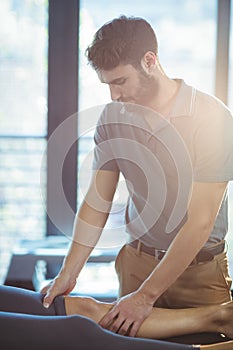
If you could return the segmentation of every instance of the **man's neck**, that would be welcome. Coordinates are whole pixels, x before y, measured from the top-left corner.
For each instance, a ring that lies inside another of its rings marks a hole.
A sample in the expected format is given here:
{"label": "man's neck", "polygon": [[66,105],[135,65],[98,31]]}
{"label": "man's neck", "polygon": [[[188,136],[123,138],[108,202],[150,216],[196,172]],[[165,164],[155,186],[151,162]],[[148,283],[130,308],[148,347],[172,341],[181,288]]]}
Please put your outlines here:
{"label": "man's neck", "polygon": [[153,109],[160,114],[166,117],[168,116],[178,93],[180,85],[180,81],[174,80],[169,78],[165,75],[159,74],[157,81],[158,85],[157,91],[155,96],[148,107],[149,107]]}

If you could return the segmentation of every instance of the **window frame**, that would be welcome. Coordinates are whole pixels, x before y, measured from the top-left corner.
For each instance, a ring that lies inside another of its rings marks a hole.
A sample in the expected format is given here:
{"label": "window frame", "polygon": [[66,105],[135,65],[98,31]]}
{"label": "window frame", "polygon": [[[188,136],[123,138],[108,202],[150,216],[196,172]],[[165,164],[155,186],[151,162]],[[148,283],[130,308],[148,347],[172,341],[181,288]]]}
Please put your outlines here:
{"label": "window frame", "polygon": [[[79,1],[75,0],[64,1],[62,0],[49,0],[49,38],[48,61],[48,123],[47,142],[59,125],[72,115],[78,111],[78,58],[79,36],[78,32],[79,24]],[[64,203],[58,200],[56,184],[53,179],[56,178],[56,161],[66,145],[61,141],[55,150],[48,141],[47,146],[47,197],[46,201],[47,213],[47,225],[46,236],[63,234],[56,225],[56,223],[50,218],[48,214],[50,210],[55,211],[62,216],[63,225],[68,233],[72,231],[73,217],[71,211],[67,212],[63,207]],[[75,142],[70,149],[65,159],[62,171],[62,185],[65,196],[74,214],[77,209],[77,166],[78,146]],[[78,124],[77,118],[72,118],[72,130],[78,134]]]}

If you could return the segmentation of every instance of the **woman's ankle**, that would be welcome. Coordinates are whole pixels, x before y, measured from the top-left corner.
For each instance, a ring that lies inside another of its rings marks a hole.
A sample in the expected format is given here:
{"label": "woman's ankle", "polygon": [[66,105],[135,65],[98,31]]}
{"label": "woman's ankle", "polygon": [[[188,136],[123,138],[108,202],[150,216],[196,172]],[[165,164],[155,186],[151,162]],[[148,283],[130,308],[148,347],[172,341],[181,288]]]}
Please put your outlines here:
{"label": "woman's ankle", "polygon": [[76,314],[87,317],[93,320],[98,323],[103,317],[110,309],[112,306],[111,304],[107,304],[99,302],[91,297],[65,296],[65,306],[67,315],[72,315]]}

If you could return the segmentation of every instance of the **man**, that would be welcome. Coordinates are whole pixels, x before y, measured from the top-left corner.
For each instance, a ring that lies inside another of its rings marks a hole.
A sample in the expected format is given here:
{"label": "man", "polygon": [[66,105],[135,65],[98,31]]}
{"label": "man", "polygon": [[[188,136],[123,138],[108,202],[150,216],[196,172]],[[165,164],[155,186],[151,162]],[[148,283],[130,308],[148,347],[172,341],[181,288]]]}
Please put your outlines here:
{"label": "man", "polygon": [[141,18],[127,18],[123,16],[108,23],[98,30],[91,45],[87,50],[88,60],[96,71],[101,82],[109,85],[112,100],[116,102],[107,106],[100,119],[96,131],[95,138],[96,144],[93,175],[89,189],[74,223],[74,238],[60,272],[51,285],[45,288],[44,306],[48,307],[56,295],[69,293],[74,287],[78,276],[100,236],[106,222],[118,181],[120,171],[125,176],[129,191],[129,199],[126,209],[126,228],[130,236],[129,243],[122,248],[116,260],[116,267],[120,284],[120,297],[113,308],[100,323],[103,327],[124,335],[135,336],[140,325],[151,312],[154,305],[171,308],[194,307],[206,304],[215,304],[229,301],[231,282],[228,272],[224,238],[227,231],[227,186],[233,175],[233,119],[228,109],[218,100],[186,85],[183,81],[170,79],[164,72],[159,62],[156,36],[149,24]]}

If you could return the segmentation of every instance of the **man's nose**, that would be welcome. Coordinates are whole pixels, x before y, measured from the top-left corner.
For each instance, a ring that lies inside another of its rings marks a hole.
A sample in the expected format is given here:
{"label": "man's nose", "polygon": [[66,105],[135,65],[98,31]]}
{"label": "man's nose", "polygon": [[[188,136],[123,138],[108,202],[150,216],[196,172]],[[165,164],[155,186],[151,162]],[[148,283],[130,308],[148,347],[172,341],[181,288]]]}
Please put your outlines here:
{"label": "man's nose", "polygon": [[121,96],[121,90],[119,86],[109,84],[111,85],[109,85],[111,97],[112,101],[116,101],[120,100]]}

